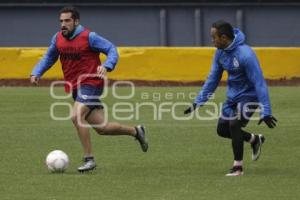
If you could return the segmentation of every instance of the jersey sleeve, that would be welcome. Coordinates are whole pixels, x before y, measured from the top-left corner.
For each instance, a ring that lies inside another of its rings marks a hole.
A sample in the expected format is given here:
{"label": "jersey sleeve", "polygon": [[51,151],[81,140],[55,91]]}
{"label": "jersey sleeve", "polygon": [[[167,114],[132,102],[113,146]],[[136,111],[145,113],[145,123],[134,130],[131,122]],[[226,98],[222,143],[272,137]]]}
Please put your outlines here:
{"label": "jersey sleeve", "polygon": [[31,75],[35,76],[40,77],[50,68],[54,65],[57,60],[59,56],[59,53],[56,47],[56,38],[57,34],[55,34],[52,39],[51,42],[51,43],[45,55],[44,56],[34,68],[31,74]]}
{"label": "jersey sleeve", "polygon": [[91,49],[100,53],[104,53],[107,57],[103,65],[108,71],[113,71],[118,61],[119,55],[116,47],[111,42],[104,38],[100,36],[96,33],[94,32],[90,32],[89,37],[89,42]]}
{"label": "jersey sleeve", "polygon": [[218,59],[219,55],[218,50],[215,55],[214,60],[212,65],[211,70],[205,83],[195,100],[194,103],[198,105],[196,106],[202,106],[209,98],[212,93],[214,93],[214,92],[218,85],[222,77],[223,72],[223,68],[218,63]]}
{"label": "jersey sleeve", "polygon": [[272,114],[268,90],[267,85],[263,76],[263,73],[260,67],[260,65],[258,60],[253,50],[249,49],[247,53],[245,53],[244,63],[245,69],[246,74],[250,82],[254,85],[258,100],[262,105],[261,110],[261,115],[262,117],[267,116]]}

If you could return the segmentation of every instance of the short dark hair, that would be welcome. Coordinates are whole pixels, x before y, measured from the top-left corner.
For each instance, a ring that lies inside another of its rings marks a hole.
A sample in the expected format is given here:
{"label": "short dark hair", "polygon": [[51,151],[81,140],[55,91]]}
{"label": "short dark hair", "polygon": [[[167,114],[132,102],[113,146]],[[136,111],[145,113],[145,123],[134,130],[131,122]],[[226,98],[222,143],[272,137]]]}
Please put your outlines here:
{"label": "short dark hair", "polygon": [[212,25],[212,27],[217,29],[218,33],[219,36],[224,35],[226,35],[228,38],[233,40],[234,38],[234,32],[233,28],[231,24],[227,22],[222,20],[219,20],[215,22]]}
{"label": "short dark hair", "polygon": [[75,7],[71,6],[67,6],[67,7],[62,8],[59,13],[59,14],[66,13],[70,13],[72,14],[72,18],[75,20],[78,19],[79,21],[80,17],[80,13],[79,12]]}

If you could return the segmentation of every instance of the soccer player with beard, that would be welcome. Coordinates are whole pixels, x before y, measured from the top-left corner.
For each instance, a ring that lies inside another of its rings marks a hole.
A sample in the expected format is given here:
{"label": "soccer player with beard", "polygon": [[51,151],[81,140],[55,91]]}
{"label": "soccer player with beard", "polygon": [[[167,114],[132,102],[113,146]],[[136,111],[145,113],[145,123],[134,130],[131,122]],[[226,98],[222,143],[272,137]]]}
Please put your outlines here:
{"label": "soccer player with beard", "polygon": [[[57,32],[53,37],[47,52],[41,61],[36,65],[31,74],[31,83],[37,85],[41,77],[59,58],[62,65],[62,69],[66,83],[65,90],[72,93],[74,101],[72,113],[72,121],[76,129],[83,148],[84,158],[84,164],[78,168],[78,172],[85,172],[95,169],[96,163],[93,156],[88,125],[91,125],[98,134],[103,135],[127,135],[136,138],[145,153],[148,149],[148,144],[145,137],[145,128],[141,125],[133,127],[113,122],[104,123],[105,118],[102,105],[99,99],[102,93],[104,84],[104,78],[107,72],[113,71],[118,60],[118,53],[116,47],[109,41],[100,36],[96,33],[92,32],[85,28],[79,23],[80,15],[77,9],[73,7],[65,7],[60,12],[60,19],[61,31]],[[99,58],[99,53],[103,53],[107,55],[106,61],[102,64]]]}

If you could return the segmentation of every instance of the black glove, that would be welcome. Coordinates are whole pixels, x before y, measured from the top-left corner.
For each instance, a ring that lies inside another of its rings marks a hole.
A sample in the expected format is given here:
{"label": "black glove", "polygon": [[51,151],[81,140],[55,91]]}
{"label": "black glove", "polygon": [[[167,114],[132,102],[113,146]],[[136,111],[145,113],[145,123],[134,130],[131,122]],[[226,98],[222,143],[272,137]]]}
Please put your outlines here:
{"label": "black glove", "polygon": [[196,103],[193,103],[193,105],[185,110],[184,113],[184,114],[188,114],[192,112],[196,109],[197,105]]}
{"label": "black glove", "polygon": [[264,121],[266,125],[270,128],[272,128],[276,127],[276,125],[277,119],[271,115],[267,116],[266,116],[260,119],[258,123],[259,126],[262,122],[263,121]]}

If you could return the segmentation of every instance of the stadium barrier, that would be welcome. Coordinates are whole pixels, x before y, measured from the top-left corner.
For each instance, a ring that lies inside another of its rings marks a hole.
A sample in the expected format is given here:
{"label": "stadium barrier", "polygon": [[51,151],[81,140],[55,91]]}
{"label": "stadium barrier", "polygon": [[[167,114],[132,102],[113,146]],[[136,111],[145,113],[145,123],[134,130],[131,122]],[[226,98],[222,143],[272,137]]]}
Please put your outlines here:
{"label": "stadium barrier", "polygon": [[[110,79],[119,80],[139,80],[154,81],[159,80],[188,82],[193,81],[205,80],[209,72],[215,49],[208,47],[157,47],[121,47],[117,49],[121,55],[116,70],[108,75]],[[274,48],[254,48],[260,61],[265,77],[270,80],[300,78],[300,48]],[[21,79],[28,78],[35,64],[41,59],[47,48],[0,48],[0,79]],[[62,74],[60,64],[58,61],[44,76],[44,78],[53,79],[62,79]],[[101,56],[102,61],[105,60],[105,56]],[[224,73],[223,80],[225,79],[226,73]]]}

